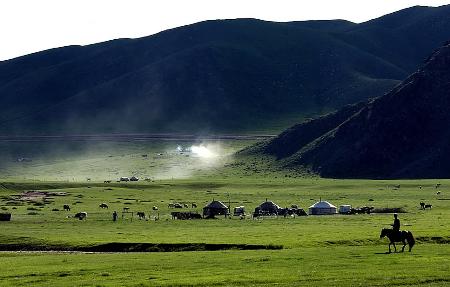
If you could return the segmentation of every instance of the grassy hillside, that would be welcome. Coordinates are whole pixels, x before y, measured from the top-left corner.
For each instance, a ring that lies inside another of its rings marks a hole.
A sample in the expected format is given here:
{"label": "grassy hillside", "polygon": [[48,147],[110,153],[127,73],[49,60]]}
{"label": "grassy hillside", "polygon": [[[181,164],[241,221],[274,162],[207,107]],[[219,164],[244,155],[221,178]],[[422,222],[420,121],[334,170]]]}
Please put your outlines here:
{"label": "grassy hillside", "polygon": [[0,130],[4,133],[43,133],[47,134],[113,132],[235,132],[278,131],[305,117],[331,111],[344,105],[383,94],[414,70],[429,52],[450,37],[449,5],[437,8],[415,7],[360,24],[356,24],[340,20],[279,23],[248,19],[208,21],[166,31],[152,36],[136,39],[122,39],[86,46],[74,46],[59,48],[0,62],[0,104],[5,108],[0,116]]}

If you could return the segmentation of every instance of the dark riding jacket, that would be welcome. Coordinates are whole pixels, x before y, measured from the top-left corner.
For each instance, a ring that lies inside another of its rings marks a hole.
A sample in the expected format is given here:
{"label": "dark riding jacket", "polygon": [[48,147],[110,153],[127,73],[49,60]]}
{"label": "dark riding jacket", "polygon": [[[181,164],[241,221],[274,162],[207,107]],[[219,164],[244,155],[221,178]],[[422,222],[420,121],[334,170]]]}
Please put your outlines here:
{"label": "dark riding jacket", "polygon": [[393,228],[394,231],[399,231],[400,229],[400,221],[397,217],[397,219],[394,219]]}

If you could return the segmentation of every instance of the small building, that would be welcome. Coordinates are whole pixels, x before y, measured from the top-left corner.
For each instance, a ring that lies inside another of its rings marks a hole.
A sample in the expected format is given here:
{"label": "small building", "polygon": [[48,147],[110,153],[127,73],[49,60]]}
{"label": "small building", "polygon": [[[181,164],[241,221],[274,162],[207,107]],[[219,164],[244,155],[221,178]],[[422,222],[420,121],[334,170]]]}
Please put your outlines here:
{"label": "small building", "polygon": [[267,198],[265,202],[264,202],[259,206],[255,208],[255,214],[258,215],[278,215],[282,209],[282,208],[273,202],[271,201],[267,201]]}
{"label": "small building", "polygon": [[352,210],[352,206],[350,205],[340,205],[339,209],[339,213],[342,214],[350,214],[351,210]]}
{"label": "small building", "polygon": [[332,204],[326,201],[319,201],[309,207],[309,214],[312,215],[319,215],[336,214],[337,212],[337,207]]}
{"label": "small building", "polygon": [[229,215],[229,208],[223,203],[222,202],[213,200],[212,202],[211,202],[203,208],[203,217],[209,218],[213,218],[217,215],[224,215],[225,217]]}

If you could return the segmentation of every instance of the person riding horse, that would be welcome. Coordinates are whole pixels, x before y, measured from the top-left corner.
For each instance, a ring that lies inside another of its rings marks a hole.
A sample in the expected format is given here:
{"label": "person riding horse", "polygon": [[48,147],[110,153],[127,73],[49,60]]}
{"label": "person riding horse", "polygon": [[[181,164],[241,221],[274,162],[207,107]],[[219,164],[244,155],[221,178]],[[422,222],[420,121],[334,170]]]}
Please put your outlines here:
{"label": "person riding horse", "polygon": [[392,225],[392,229],[384,228],[381,230],[380,239],[384,237],[388,237],[390,241],[389,246],[389,253],[391,253],[391,245],[393,245],[396,253],[397,249],[396,248],[395,242],[402,242],[403,246],[401,251],[403,252],[406,245],[407,243],[409,246],[410,253],[415,243],[415,240],[413,235],[411,231],[400,231],[400,219],[399,221],[398,216],[395,212],[394,217],[394,221]]}

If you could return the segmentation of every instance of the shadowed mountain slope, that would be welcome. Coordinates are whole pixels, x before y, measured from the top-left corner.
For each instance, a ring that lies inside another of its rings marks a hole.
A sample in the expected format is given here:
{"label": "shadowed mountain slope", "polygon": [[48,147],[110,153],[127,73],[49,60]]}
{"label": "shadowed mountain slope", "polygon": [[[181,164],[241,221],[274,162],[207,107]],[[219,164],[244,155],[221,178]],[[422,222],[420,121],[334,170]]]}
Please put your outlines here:
{"label": "shadowed mountain slope", "polygon": [[3,108],[0,118],[0,133],[35,133],[146,132],[233,132],[237,131],[278,130],[306,116],[321,114],[361,100],[382,95],[415,70],[428,53],[450,37],[450,5],[436,8],[414,7],[360,24],[339,20],[278,23],[249,19],[207,21],[166,31],[152,36],[136,39],[122,39],[86,46],[72,46],[54,49],[0,62],[0,104]]}
{"label": "shadowed mountain slope", "polygon": [[325,177],[348,178],[449,178],[450,172],[450,42],[432,54],[420,70],[409,77],[387,94],[379,98],[371,100],[367,103],[347,107],[335,113],[292,127],[270,142],[261,144],[249,150],[254,153],[262,153],[274,155],[278,158],[278,164],[287,168],[306,166]]}

